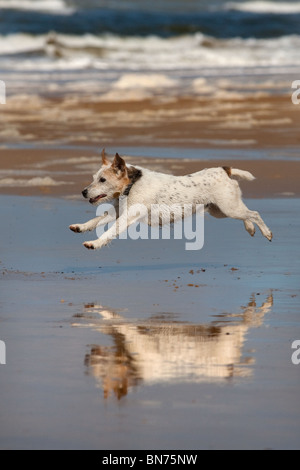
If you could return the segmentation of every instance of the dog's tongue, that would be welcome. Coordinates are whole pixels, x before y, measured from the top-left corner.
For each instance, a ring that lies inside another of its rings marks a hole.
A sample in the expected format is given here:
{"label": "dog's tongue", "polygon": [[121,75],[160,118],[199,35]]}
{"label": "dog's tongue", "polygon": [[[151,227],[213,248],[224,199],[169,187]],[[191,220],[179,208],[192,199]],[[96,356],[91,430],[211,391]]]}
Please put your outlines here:
{"label": "dog's tongue", "polygon": [[92,203],[94,203],[103,198],[106,197],[106,194],[102,194],[100,195],[95,198],[91,198],[89,202]]}

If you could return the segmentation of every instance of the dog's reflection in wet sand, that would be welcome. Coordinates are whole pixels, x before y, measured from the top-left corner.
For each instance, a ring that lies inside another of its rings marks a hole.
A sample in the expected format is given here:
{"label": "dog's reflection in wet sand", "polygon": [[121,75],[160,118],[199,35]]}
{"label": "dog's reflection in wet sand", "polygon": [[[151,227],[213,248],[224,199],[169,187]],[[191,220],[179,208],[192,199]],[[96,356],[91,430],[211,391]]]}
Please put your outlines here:
{"label": "dog's reflection in wet sand", "polygon": [[119,399],[127,395],[129,389],[140,384],[169,383],[176,383],[219,382],[235,377],[248,377],[252,375],[251,365],[254,361],[253,357],[243,357],[243,351],[247,332],[252,328],[259,327],[262,323],[265,315],[270,311],[273,304],[273,297],[270,293],[259,307],[254,294],[246,307],[242,307],[240,313],[219,315],[218,320],[206,325],[186,324],[170,320],[170,315],[164,313],[159,317],[153,317],[148,320],[135,322],[128,320],[115,311],[94,304],[86,305],[84,313],[76,316],[83,321],[73,326],[90,327],[111,336],[114,346],[106,346],[96,345],[92,347],[90,353],[86,355],[85,364],[90,374],[94,376],[99,386],[103,388],[105,399],[113,394]]}

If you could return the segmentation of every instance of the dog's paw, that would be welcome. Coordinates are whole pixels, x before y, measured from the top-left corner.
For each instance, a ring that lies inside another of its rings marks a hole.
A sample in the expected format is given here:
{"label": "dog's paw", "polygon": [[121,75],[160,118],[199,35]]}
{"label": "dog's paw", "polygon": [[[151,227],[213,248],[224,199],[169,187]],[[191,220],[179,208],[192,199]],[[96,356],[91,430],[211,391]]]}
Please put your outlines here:
{"label": "dog's paw", "polygon": [[68,227],[70,228],[69,229],[75,233],[82,233],[82,230],[80,225],[72,225]]}
{"label": "dog's paw", "polygon": [[82,245],[85,247],[90,250],[96,250],[96,247],[94,243],[92,242],[86,242]]}
{"label": "dog's paw", "polygon": [[90,250],[99,250],[104,247],[108,245],[109,243],[109,241],[97,240],[93,240],[95,241],[87,242],[83,243],[83,246]]}

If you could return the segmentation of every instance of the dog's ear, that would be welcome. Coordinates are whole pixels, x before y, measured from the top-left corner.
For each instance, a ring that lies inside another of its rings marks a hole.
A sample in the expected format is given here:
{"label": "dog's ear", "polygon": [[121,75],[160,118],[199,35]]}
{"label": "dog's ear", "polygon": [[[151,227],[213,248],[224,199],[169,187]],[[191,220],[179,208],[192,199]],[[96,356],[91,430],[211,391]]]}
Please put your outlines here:
{"label": "dog's ear", "polygon": [[115,172],[118,173],[124,174],[126,171],[126,164],[124,160],[120,157],[118,153],[116,153],[114,160],[112,164],[112,167]]}
{"label": "dog's ear", "polygon": [[106,154],[105,149],[103,149],[101,154],[102,160],[102,164],[105,165],[109,165],[110,162],[109,161],[107,158]]}

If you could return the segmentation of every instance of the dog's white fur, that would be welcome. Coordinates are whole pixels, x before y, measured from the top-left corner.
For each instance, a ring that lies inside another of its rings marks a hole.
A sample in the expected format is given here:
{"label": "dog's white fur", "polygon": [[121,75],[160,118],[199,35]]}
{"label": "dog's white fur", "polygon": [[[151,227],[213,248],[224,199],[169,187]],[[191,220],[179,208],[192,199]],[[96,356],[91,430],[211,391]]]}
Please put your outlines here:
{"label": "dog's white fur", "polygon": [[115,236],[120,234],[141,218],[140,214],[129,218],[127,214],[118,213],[120,197],[127,195],[127,212],[134,204],[143,204],[147,209],[150,216],[151,206],[155,204],[178,207],[178,211],[174,215],[174,221],[183,219],[183,208],[185,204],[192,204],[196,211],[196,205],[203,204],[208,212],[216,218],[223,218],[227,217],[242,220],[248,233],[253,237],[255,233],[255,223],[270,242],[272,238],[272,233],[262,219],[258,212],[249,210],[242,200],[242,193],[238,183],[234,178],[251,181],[255,179],[253,175],[246,171],[225,167],[206,169],[193,174],[179,177],[152,171],[138,166],[126,165],[125,161],[116,153],[113,163],[109,162],[103,150],[102,155],[102,166],[94,178],[92,184],[83,191],[83,197],[90,199],[90,203],[96,206],[104,202],[112,202],[114,209],[113,213],[107,213],[84,224],[71,225],[70,229],[77,233],[81,233],[94,230],[99,226],[114,221],[116,212],[118,217],[114,225],[97,240],[90,242],[85,242],[84,246],[89,249],[99,249],[108,244]]}

